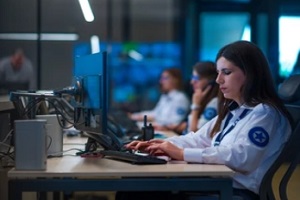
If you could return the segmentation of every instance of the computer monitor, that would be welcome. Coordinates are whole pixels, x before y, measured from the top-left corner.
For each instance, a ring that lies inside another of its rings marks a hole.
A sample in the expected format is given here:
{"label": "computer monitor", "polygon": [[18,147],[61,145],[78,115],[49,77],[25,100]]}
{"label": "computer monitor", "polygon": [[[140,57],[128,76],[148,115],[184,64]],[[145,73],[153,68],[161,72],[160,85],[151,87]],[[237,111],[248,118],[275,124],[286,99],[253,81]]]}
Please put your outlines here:
{"label": "computer monitor", "polygon": [[[104,149],[114,150],[118,150],[122,148],[122,143],[116,135],[114,128],[108,122],[108,108],[109,90],[108,86],[109,80],[109,75],[107,65],[107,53],[103,52],[75,58],[74,74],[75,86],[75,91],[74,96],[78,96],[74,99],[77,99],[75,106],[74,123],[74,127],[78,130],[82,131],[85,135],[89,137],[89,141],[88,144],[95,142],[99,143]],[[91,147],[87,145],[87,150]]]}
{"label": "computer monitor", "polygon": [[22,82],[6,81],[0,80],[0,95],[8,95],[10,92],[20,90],[28,90],[29,86],[29,82],[25,81],[26,82]]}

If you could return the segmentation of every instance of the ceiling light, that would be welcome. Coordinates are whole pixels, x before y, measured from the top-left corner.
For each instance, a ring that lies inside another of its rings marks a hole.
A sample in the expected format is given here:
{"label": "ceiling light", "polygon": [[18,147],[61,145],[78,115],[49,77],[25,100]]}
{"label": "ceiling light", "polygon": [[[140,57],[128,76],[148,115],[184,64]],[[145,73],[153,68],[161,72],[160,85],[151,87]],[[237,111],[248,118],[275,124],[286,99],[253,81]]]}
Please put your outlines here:
{"label": "ceiling light", "polygon": [[[59,33],[43,33],[41,34],[40,35],[40,39],[44,41],[74,41],[78,40],[79,36],[77,34]],[[0,40],[38,40],[38,34],[36,33],[0,33]]]}
{"label": "ceiling light", "polygon": [[91,22],[94,21],[94,16],[88,0],[79,0],[79,3],[85,19],[87,22]]}
{"label": "ceiling light", "polygon": [[143,59],[143,55],[138,52],[134,50],[130,50],[128,54],[129,56],[130,57],[138,61],[144,60]]}
{"label": "ceiling light", "polygon": [[91,50],[92,54],[100,52],[100,41],[98,36],[94,35],[90,38],[91,48]]}

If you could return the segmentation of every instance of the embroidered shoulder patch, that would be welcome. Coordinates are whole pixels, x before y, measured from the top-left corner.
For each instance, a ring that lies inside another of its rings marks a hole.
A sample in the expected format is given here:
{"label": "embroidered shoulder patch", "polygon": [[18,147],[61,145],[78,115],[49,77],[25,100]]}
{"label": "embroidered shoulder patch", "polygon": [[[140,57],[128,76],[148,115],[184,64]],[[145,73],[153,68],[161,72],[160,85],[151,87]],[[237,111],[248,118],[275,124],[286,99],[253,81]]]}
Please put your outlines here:
{"label": "embroidered shoulder patch", "polygon": [[211,120],[213,118],[217,115],[217,110],[216,109],[212,107],[209,107],[205,109],[203,114],[205,119],[207,120]]}
{"label": "embroidered shoulder patch", "polygon": [[176,113],[179,115],[185,115],[186,113],[185,109],[183,108],[177,108]]}
{"label": "embroidered shoulder patch", "polygon": [[251,142],[257,146],[261,147],[265,147],[269,142],[269,135],[265,129],[261,127],[255,127],[253,128],[249,131],[248,136]]}

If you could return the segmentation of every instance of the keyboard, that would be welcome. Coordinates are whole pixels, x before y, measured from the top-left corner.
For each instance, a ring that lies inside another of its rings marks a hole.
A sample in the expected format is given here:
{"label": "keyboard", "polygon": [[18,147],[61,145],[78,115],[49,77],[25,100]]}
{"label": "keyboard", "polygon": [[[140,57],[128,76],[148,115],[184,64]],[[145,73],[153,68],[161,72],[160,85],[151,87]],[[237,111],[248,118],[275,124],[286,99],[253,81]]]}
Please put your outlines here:
{"label": "keyboard", "polygon": [[118,160],[132,163],[133,164],[165,164],[168,162],[165,160],[154,156],[148,155],[143,155],[137,154],[127,151],[121,151],[107,150],[103,150],[99,152],[101,154],[107,158],[115,159]]}

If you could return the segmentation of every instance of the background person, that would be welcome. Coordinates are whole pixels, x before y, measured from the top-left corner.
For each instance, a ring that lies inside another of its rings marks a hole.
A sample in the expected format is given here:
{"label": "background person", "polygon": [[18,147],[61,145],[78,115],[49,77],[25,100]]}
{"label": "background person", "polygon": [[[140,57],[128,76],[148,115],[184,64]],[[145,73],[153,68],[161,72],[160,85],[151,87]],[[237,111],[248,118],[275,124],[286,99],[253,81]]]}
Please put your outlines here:
{"label": "background person", "polygon": [[215,63],[211,62],[203,62],[201,63],[197,63],[194,67],[193,74],[191,79],[191,83],[193,87],[194,92],[192,98],[191,112],[188,119],[188,123],[187,130],[188,132],[192,131],[195,132],[218,114],[218,104],[219,106],[218,96],[219,88],[215,81],[217,74]]}
{"label": "background person", "polygon": [[236,172],[233,177],[233,193],[239,196],[246,200],[254,200],[259,199],[259,190],[262,179],[267,171],[279,155],[291,132],[291,127],[289,121],[290,117],[284,105],[278,96],[273,82],[268,63],[263,53],[257,46],[250,42],[246,41],[238,41],[222,47],[216,56],[218,76],[216,80],[224,97],[223,106],[217,117],[208,122],[200,129],[195,133],[190,133],[186,135],[169,138],[165,140],[153,140],[149,142],[143,142],[135,141],[127,145],[126,148],[137,149],[142,149],[152,154],[158,153],[163,153],[169,156],[173,159],[194,163],[224,164]]}
{"label": "background person", "polygon": [[154,123],[151,124],[155,126],[163,126],[171,124],[178,124],[182,122],[186,117],[189,111],[189,105],[190,103],[186,94],[182,91],[183,87],[183,81],[180,69],[176,68],[168,68],[163,71],[159,81],[162,94],[161,95],[157,104],[154,109],[135,113],[129,114],[130,118],[137,121],[144,121],[144,115],[147,115],[147,120]]}
{"label": "background person", "polygon": [[[35,81],[33,67],[31,62],[24,54],[22,49],[17,49],[14,53],[14,54],[8,57],[6,57],[0,60],[0,82],[5,86],[9,87],[9,84],[17,83],[23,88],[13,88],[16,89],[21,89],[26,90],[31,89],[35,89]],[[23,86],[21,85],[24,84]]]}
{"label": "background person", "polygon": [[183,122],[178,125],[174,125],[174,124],[166,126],[157,127],[157,130],[170,130],[174,131],[179,134],[184,134],[191,131],[195,132],[207,122],[216,116],[218,112],[219,103],[218,98],[219,88],[215,81],[217,74],[215,63],[210,61],[204,62],[199,62],[194,65],[190,83],[193,89],[192,102],[190,109],[190,113],[188,117],[188,120]]}

